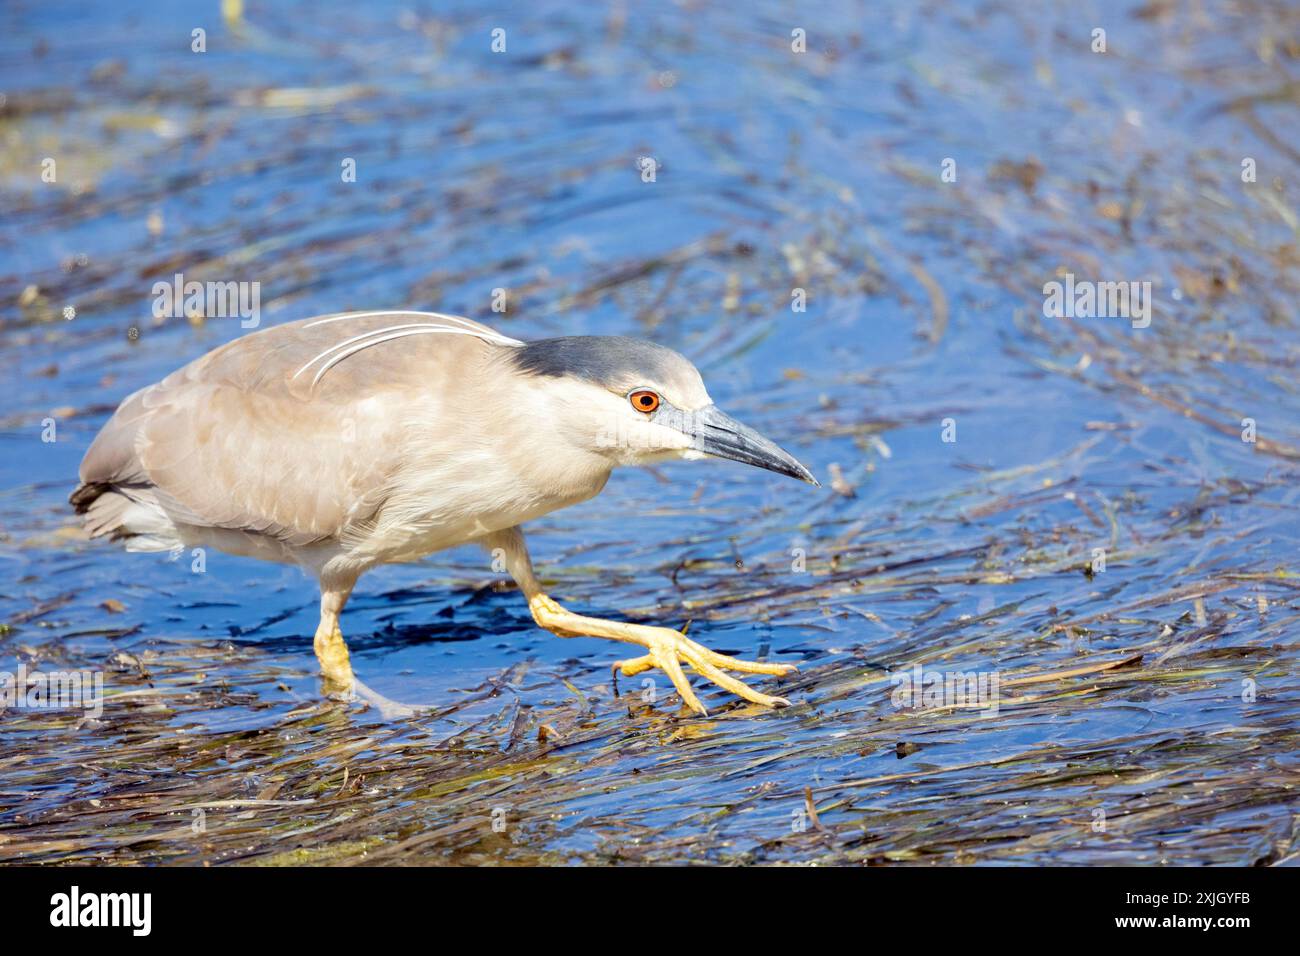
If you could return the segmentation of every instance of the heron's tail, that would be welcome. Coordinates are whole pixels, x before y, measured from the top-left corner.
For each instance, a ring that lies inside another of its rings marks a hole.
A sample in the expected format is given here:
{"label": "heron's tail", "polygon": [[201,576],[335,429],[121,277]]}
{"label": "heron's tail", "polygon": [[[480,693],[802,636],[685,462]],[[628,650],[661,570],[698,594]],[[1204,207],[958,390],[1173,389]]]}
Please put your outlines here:
{"label": "heron's tail", "polygon": [[101,482],[81,483],[68,498],[78,514],[83,515],[83,525],[91,539],[108,536],[113,541],[122,541],[128,551],[174,551],[182,546],[177,527],[161,508],[148,488],[119,485]]}

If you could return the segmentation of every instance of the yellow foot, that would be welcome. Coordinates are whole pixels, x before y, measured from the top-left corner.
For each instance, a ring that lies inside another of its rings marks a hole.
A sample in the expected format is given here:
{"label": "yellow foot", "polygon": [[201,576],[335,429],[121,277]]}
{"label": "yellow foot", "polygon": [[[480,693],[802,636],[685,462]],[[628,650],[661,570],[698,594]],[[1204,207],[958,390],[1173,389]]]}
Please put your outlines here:
{"label": "yellow foot", "polygon": [[409,705],[389,699],[355,678],[350,663],[350,658],[346,643],[337,625],[332,626],[323,621],[314,638],[314,648],[321,668],[323,689],[326,696],[343,701],[362,700],[375,707],[385,719],[397,719],[415,716],[426,708],[415,705]]}
{"label": "yellow foot", "polygon": [[414,717],[432,708],[422,705],[411,705],[396,701],[386,697],[366,685],[360,679],[355,679],[351,699],[359,699],[375,707],[384,719],[391,720]]}
{"label": "yellow foot", "polygon": [[647,645],[649,653],[643,656],[616,662],[610,668],[615,672],[631,677],[657,666],[665,671],[688,707],[702,716],[707,716],[707,711],[693,691],[681,667],[683,663],[714,683],[749,701],[771,707],[789,706],[789,700],[760,693],[743,682],[723,672],[723,668],[739,672],[772,675],[784,675],[797,671],[795,665],[761,663],[737,659],[713,651],[687,638],[683,633],[667,628],[645,628],[658,632]]}
{"label": "yellow foot", "polygon": [[539,625],[561,636],[587,635],[611,638],[644,646],[650,653],[637,658],[616,662],[611,668],[629,677],[655,667],[661,668],[670,678],[685,704],[701,716],[707,716],[707,711],[693,691],[682,669],[685,663],[702,676],[746,700],[772,707],[789,706],[788,700],[757,692],[741,681],[725,673],[723,669],[755,674],[784,675],[798,670],[794,665],[749,662],[716,653],[689,639],[681,632],[668,628],[589,618],[569,612],[547,596],[539,594],[530,599],[530,609]]}

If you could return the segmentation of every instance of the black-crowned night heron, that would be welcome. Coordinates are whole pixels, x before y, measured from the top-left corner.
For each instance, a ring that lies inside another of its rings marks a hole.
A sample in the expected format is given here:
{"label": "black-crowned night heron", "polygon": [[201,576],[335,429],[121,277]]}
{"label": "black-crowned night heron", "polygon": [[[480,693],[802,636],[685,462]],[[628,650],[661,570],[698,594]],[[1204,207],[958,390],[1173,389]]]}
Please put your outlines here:
{"label": "black-crowned night heron", "polygon": [[615,466],[711,456],[739,461],[817,484],[807,469],[782,449],[714,406],[695,367],[677,352],[647,341],[620,337],[566,337],[523,343],[463,317],[402,311],[336,314],[268,328],[221,346],[125,400],[95,439],[80,466],[80,485],[71,497],[91,537],[108,535],[136,551],[170,551],[199,547],[300,565],[319,578],[322,609],[313,644],[330,691],[348,693],[356,685],[338,619],[359,576],[374,565],[411,560],[470,541],[500,552],[539,626],[561,636],[595,635],[642,646],[647,654],[612,665],[626,676],[662,667],[691,710],[706,713],[682,671],[682,664],[745,699],[774,707],[787,702],[754,690],[725,671],[779,676],[795,669],[791,665],[743,661],[711,651],[674,629],[590,618],[566,610],[544,593],[534,574],[520,525],[598,494]]}

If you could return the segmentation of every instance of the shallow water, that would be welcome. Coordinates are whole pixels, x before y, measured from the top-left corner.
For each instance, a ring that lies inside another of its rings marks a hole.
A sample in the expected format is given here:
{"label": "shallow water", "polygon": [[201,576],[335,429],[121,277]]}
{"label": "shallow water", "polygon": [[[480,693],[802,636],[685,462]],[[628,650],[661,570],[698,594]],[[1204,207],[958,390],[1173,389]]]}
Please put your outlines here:
{"label": "shallow water", "polygon": [[[806,23],[773,3],[576,9],[523,3],[489,14],[468,3],[415,14],[401,4],[275,6],[224,24],[214,4],[118,4],[94,12],[11,3],[0,31],[0,489],[0,667],[99,671],[109,698],[102,717],[12,707],[0,715],[0,859],[42,862],[646,862],[1237,863],[1292,861],[1297,831],[1297,358],[1297,12],[1285,3],[832,4]],[[386,695],[434,709],[410,720],[321,699],[311,647],[316,594],[300,571],[209,553],[206,568],[82,540],[65,501],[87,444],[123,396],[245,330],[232,318],[154,320],[152,286],[180,271],[187,279],[260,282],[262,325],[351,308],[434,309],[473,316],[517,337],[609,332],[653,337],[695,359],[719,404],[790,448],[824,480],[821,491],[727,463],[686,463],[617,474],[599,498],[529,526],[533,558],[557,598],[587,613],[681,625],[714,649],[801,664],[800,677],[773,683],[795,706],[772,714],[695,682],[714,718],[686,717],[661,674],[649,705],[639,676],[614,695],[607,665],[625,650],[605,640],[552,638],[474,548],[365,576],[343,620],[359,677]],[[1067,274],[1098,281],[1150,281],[1150,327],[1121,318],[1044,318],[1044,285]],[[895,707],[891,675],[913,668],[998,675],[999,709]],[[191,29],[207,29],[207,53],[190,52]],[[57,160],[57,183],[40,181],[43,158]],[[496,288],[509,289],[508,313],[491,311]],[[807,53],[791,52],[793,28],[807,30]],[[356,159],[357,182],[340,181],[343,159]]]}

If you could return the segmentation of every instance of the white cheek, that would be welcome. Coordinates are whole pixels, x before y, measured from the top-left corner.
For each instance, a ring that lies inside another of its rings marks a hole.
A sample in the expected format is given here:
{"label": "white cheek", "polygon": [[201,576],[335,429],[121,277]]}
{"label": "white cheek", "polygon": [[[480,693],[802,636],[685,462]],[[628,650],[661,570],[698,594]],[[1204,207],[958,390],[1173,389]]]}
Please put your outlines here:
{"label": "white cheek", "polygon": [[618,460],[625,464],[642,464],[679,458],[689,450],[690,439],[680,431],[660,425],[639,416],[635,419],[624,419],[619,430],[616,453]]}

